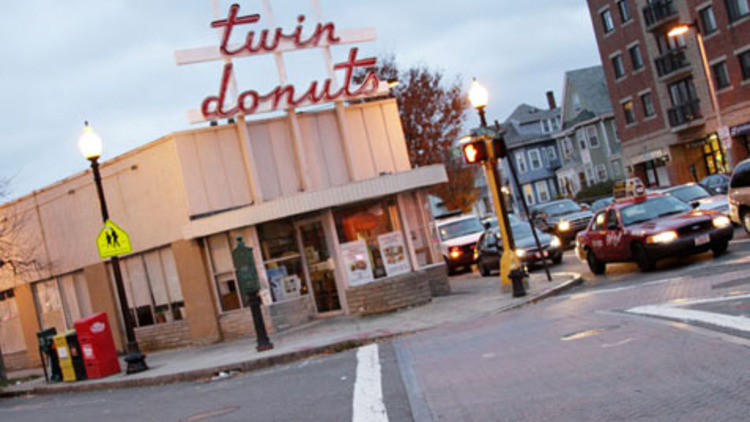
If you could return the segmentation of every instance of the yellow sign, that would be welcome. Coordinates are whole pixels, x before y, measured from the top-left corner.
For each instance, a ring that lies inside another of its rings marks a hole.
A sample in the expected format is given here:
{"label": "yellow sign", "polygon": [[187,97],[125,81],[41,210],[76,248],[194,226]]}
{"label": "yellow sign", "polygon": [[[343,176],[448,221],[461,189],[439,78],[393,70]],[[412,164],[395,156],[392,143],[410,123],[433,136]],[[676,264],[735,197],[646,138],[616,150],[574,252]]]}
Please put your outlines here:
{"label": "yellow sign", "polygon": [[99,254],[101,258],[107,258],[129,253],[132,252],[132,246],[128,235],[125,231],[110,220],[107,220],[97,238],[97,246]]}

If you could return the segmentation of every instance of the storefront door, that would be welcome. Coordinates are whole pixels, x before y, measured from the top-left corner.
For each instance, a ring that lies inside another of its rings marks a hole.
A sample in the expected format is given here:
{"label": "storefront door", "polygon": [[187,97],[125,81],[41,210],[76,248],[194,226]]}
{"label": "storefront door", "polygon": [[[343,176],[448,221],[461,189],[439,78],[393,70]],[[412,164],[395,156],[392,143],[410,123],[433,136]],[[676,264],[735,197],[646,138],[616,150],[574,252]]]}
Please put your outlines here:
{"label": "storefront door", "polygon": [[341,307],[335,277],[334,264],[325,229],[320,218],[298,221],[295,225],[308,282],[313,295],[316,308],[318,313],[341,311]]}

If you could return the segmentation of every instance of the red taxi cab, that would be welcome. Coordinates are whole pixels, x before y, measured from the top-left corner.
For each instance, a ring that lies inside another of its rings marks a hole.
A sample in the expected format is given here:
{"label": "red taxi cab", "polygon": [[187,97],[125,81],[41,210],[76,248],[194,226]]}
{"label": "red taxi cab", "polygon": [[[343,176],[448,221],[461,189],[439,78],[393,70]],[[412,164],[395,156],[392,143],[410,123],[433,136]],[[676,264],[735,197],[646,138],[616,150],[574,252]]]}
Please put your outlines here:
{"label": "red taxi cab", "polygon": [[696,209],[674,197],[662,194],[645,194],[643,189],[636,189],[637,193],[630,190],[625,194],[618,195],[616,186],[615,202],[595,214],[586,230],[578,234],[577,239],[576,252],[579,259],[586,262],[593,274],[604,274],[607,263],[624,262],[635,262],[643,272],[653,270],[657,261],[663,258],[696,254],[711,250],[716,255],[725,252],[733,235],[733,228],[729,219],[718,211]]}

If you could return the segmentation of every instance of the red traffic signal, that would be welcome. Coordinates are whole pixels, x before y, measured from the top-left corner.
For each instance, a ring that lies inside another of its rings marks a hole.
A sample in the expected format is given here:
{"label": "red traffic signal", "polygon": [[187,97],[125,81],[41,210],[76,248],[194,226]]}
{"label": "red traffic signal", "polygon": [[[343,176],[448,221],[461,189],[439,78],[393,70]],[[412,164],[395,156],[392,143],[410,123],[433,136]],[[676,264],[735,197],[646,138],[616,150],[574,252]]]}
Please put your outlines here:
{"label": "red traffic signal", "polygon": [[465,160],[467,164],[475,164],[489,159],[487,147],[484,141],[475,141],[465,144],[463,147],[463,152]]}

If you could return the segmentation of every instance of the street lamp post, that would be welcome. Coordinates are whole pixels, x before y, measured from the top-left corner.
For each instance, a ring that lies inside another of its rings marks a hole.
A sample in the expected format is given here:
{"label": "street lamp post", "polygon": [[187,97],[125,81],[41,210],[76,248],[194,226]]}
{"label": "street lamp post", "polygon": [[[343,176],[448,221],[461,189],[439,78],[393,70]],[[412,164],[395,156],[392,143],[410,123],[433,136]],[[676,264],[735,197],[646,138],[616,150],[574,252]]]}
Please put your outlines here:
{"label": "street lamp post", "polygon": [[[111,261],[121,312],[126,334],[128,354],[125,359],[127,366],[126,373],[129,374],[141,372],[149,369],[145,361],[146,356],[141,353],[135,336],[131,314],[130,314],[120,268],[118,256],[113,256]],[[103,222],[109,221],[109,214],[103,190],[98,160],[102,150],[102,140],[90,127],[86,121],[84,129],[78,143],[79,149],[83,156],[90,161],[98,196]]]}
{"label": "street lamp post", "polygon": [[[507,205],[502,191],[499,187],[501,183],[500,175],[497,169],[498,160],[494,153],[490,153],[490,158],[482,163],[484,168],[489,187],[492,193],[495,211],[498,219],[498,224],[503,241],[503,251],[501,255],[499,264],[501,288],[505,289],[510,285],[514,297],[520,297],[526,294],[522,280],[524,275],[515,251],[515,244],[508,217]],[[477,110],[479,115],[482,130],[489,130],[486,119],[485,110],[488,103],[488,92],[474,78],[469,94],[470,101]]]}
{"label": "street lamp post", "polygon": [[697,21],[693,21],[692,23],[680,24],[672,28],[667,35],[670,37],[677,37],[689,32],[690,28],[694,28],[701,58],[713,107],[716,113],[717,131],[724,147],[725,155],[725,166],[727,171],[731,170],[732,164],[732,141],[728,129],[724,126],[721,109],[715,89],[713,77],[706,53],[703,37]]}

